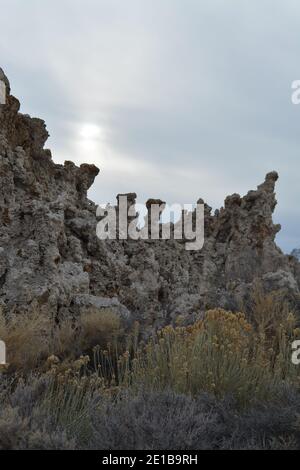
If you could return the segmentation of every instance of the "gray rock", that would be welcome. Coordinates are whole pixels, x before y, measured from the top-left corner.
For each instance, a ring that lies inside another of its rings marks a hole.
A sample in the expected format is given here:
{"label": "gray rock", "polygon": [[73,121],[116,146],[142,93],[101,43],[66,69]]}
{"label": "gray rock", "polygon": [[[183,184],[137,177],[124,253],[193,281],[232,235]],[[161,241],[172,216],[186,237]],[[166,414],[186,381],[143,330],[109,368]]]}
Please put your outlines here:
{"label": "gray rock", "polygon": [[[139,320],[146,330],[162,326],[182,314],[189,319],[202,315],[206,308],[220,307],[238,309],[257,278],[269,289],[284,289],[291,298],[299,299],[300,264],[294,256],[287,256],[276,246],[275,237],[281,226],[273,224],[272,215],[276,205],[275,184],[278,177],[276,172],[269,173],[262,184],[242,197],[236,193],[227,197],[223,207],[212,215],[210,206],[205,204],[205,242],[202,251],[185,251],[184,243],[174,240],[163,241],[123,240],[99,241],[96,235],[96,205],[87,199],[87,191],[100,171],[95,166],[85,164],[78,167],[71,161],[59,166],[52,161],[51,152],[43,147],[49,135],[42,120],[19,113],[20,103],[10,93],[10,84],[1,69],[0,76],[6,81],[7,103],[0,108],[0,304],[8,310],[12,308],[24,313],[36,302],[57,318],[69,311],[75,313],[92,306],[98,309],[111,308],[124,319]],[[136,194],[131,192],[130,203],[134,205]]]}
{"label": "gray rock", "polygon": [[118,315],[121,319],[126,327],[130,326],[131,322],[131,315],[128,309],[123,305],[119,301],[116,297],[112,298],[99,297],[88,294],[83,294],[79,295],[74,295],[72,303],[72,307],[77,314],[79,314],[92,308],[98,310],[100,315],[102,310],[110,310],[114,313]]}
{"label": "gray rock", "polygon": [[300,261],[300,250],[299,248],[297,249],[293,249],[291,253],[291,256],[293,256],[298,260]]}
{"label": "gray rock", "polygon": [[263,277],[263,283],[269,291],[282,290],[286,290],[291,291],[297,293],[299,292],[299,287],[295,278],[291,272],[287,272],[282,270],[278,270],[278,271],[270,273],[266,273]]}

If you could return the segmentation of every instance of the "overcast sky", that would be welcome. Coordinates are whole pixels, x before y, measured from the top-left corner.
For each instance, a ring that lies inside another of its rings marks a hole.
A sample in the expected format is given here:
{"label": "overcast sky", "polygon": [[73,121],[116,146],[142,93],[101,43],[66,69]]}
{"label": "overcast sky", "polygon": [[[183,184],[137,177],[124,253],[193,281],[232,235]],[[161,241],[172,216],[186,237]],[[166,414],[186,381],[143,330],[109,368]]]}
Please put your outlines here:
{"label": "overcast sky", "polygon": [[151,197],[159,197],[170,203],[192,203],[201,197],[215,208],[222,206],[225,196],[234,192],[245,193],[262,182],[267,171],[277,170],[281,176],[277,186],[278,204],[274,219],[283,225],[277,241],[285,252],[300,246],[299,170],[300,166],[300,107],[291,103],[291,83],[300,77],[300,4],[297,0],[0,0],[0,64],[10,79],[13,94],[22,101],[22,111],[45,119],[51,137],[48,143],[55,161],[93,162],[102,170],[89,194],[96,203],[113,202],[117,193],[136,191],[140,203]]}

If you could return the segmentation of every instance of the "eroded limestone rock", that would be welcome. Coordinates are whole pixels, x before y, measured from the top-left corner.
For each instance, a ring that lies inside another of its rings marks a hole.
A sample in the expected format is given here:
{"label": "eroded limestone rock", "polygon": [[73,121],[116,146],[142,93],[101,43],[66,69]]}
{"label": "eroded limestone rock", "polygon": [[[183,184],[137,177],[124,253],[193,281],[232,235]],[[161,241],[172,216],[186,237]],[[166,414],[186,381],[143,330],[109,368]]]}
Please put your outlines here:
{"label": "eroded limestone rock", "polygon": [[[138,319],[145,327],[154,328],[173,320],[179,315],[195,318],[203,313],[206,308],[219,307],[238,309],[258,277],[267,289],[285,289],[297,304],[299,298],[300,264],[294,257],[285,256],[273,241],[280,227],[273,224],[272,216],[276,203],[274,188],[278,175],[274,172],[268,174],[262,184],[242,197],[237,194],[226,197],[224,207],[212,215],[210,206],[205,205],[205,244],[201,251],[185,251],[184,244],[177,241],[118,240],[100,241],[96,236],[96,205],[87,199],[87,191],[100,171],[93,165],[78,166],[68,161],[63,165],[53,164],[50,150],[43,149],[48,135],[44,121],[19,113],[19,101],[10,94],[10,84],[0,68],[0,79],[6,84],[6,104],[0,106],[0,303],[8,310],[12,308],[24,313],[36,301],[57,318],[69,311],[73,314],[88,306],[103,308],[104,304],[118,312],[123,319]],[[135,202],[136,195],[131,193],[131,204]]]}

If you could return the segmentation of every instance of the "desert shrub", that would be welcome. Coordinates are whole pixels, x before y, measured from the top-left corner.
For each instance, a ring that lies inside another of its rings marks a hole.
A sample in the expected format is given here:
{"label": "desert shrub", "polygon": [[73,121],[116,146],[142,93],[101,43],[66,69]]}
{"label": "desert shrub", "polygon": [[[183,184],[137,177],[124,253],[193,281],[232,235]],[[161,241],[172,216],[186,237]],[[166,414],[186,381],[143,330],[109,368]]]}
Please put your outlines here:
{"label": "desert shrub", "polygon": [[231,393],[243,404],[258,398],[265,399],[271,396],[273,388],[285,380],[298,384],[298,369],[291,362],[291,342],[299,331],[281,324],[276,348],[272,348],[269,337],[259,334],[241,313],[235,314],[218,309],[207,312],[204,319],[189,327],[176,327],[168,326],[160,331],[143,347],[139,346],[132,356],[128,352],[119,359],[118,366],[118,377],[122,385],[145,385],[155,390],[170,388],[178,392],[196,395],[202,392],[214,393],[218,398]]}
{"label": "desert shrub", "polygon": [[21,369],[25,372],[33,368],[44,358],[46,358],[49,353],[51,341],[51,317],[34,310],[25,315],[17,314],[13,313],[9,316],[5,316],[0,308],[0,338],[6,343],[7,353],[7,360],[13,369]]}
{"label": "desert shrub", "polygon": [[[89,417],[89,405],[101,391],[101,385],[96,376],[81,376],[78,364],[71,372],[70,368],[64,372],[54,370],[38,375],[31,375],[24,379],[18,379],[15,384],[6,379],[6,388],[2,385],[0,393],[2,405],[0,416],[0,448],[21,448],[34,445],[44,448],[52,443],[50,448],[69,448],[75,446],[75,439],[82,443],[87,442],[90,437],[91,429]],[[45,440],[45,447],[38,443],[38,437]],[[21,432],[16,432],[17,427]]]}
{"label": "desert shrub", "polygon": [[[228,449],[290,449],[299,448],[300,442],[300,429],[299,424],[300,398],[299,393],[288,387],[281,389],[277,389],[278,394],[270,403],[263,402],[259,402],[243,412],[238,412],[233,409],[225,410],[223,418],[228,427],[235,427],[229,439],[223,442],[222,447]],[[276,391],[273,391],[276,396]]]}
{"label": "desert shrub", "polygon": [[75,437],[82,442],[88,441],[91,435],[89,416],[89,405],[95,397],[100,395],[103,392],[102,381],[97,375],[88,373],[82,374],[82,367],[85,368],[87,363],[88,357],[77,360],[73,363],[71,367],[63,372],[61,370],[57,371],[52,369],[50,372],[51,378],[49,382],[49,386],[40,403],[40,407],[51,420],[54,426],[65,430],[69,438]]}
{"label": "desert shrub", "polygon": [[89,448],[96,449],[110,449],[115,450],[120,449],[133,450],[142,449],[146,450],[173,449],[179,450],[186,449],[209,448],[211,439],[218,423],[214,412],[203,413],[197,402],[188,396],[176,394],[172,391],[152,392],[141,392],[136,395],[127,391],[119,396],[114,400],[107,400],[98,404],[92,403],[90,413],[93,431],[89,444]]}
{"label": "desert shrub", "polygon": [[43,375],[39,377],[30,376],[25,383],[24,379],[12,380],[4,376],[1,381],[0,400],[1,398],[0,423],[0,450],[21,449],[70,449],[74,448],[74,441],[67,437],[67,434],[63,428],[55,424],[51,415],[46,412],[43,402],[49,388],[50,381],[48,375]]}
{"label": "desert shrub", "polygon": [[73,359],[87,352],[92,354],[92,350],[96,345],[102,350],[112,345],[116,348],[121,343],[124,336],[124,331],[122,326],[120,317],[109,309],[104,309],[98,310],[94,308],[90,308],[74,319],[70,318],[62,319],[55,331],[54,337],[52,354],[55,354],[63,358],[68,358]]}
{"label": "desert shrub", "polygon": [[[232,313],[219,309],[209,310],[202,319],[189,326],[168,326],[157,332],[145,343],[138,343],[138,332],[133,330],[131,340],[125,335],[119,318],[109,310],[101,311],[90,310],[75,319],[63,319],[58,326],[49,318],[37,311],[24,316],[11,314],[7,317],[0,313],[0,338],[6,340],[10,369],[0,369],[0,449],[66,449],[70,448],[119,449],[292,449],[300,446],[300,401],[298,368],[291,363],[291,342],[300,336],[295,317],[285,303],[279,305],[278,293],[268,294],[258,291],[252,305],[252,314],[247,317],[241,313]],[[120,354],[126,342],[127,350]]]}
{"label": "desert shrub", "polygon": [[234,397],[228,396],[221,399],[211,394],[200,394],[194,398],[189,395],[177,393],[171,390],[151,391],[144,389],[106,390],[94,375],[81,377],[78,373],[52,371],[38,376],[31,376],[14,384],[5,377],[1,384],[0,437],[0,449],[110,449],[115,450],[160,449],[164,450],[233,449],[289,449],[300,448],[300,395],[293,389],[287,386],[274,389],[272,402],[257,401],[246,409],[242,409]]}
{"label": "desert shrub", "polygon": [[254,336],[253,341],[261,345],[261,352],[263,355],[263,350],[267,351],[269,357],[271,362],[273,361],[274,368],[273,373],[279,377],[297,380],[298,372],[297,367],[291,363],[291,345],[293,340],[299,337],[300,329],[296,327],[299,323],[299,319],[292,310],[290,304],[286,298],[285,292],[280,290],[276,291],[266,292],[259,281],[255,282],[251,293],[250,306],[248,310],[249,317],[254,329]]}
{"label": "desert shrub", "polygon": [[290,304],[287,300],[284,291],[276,291],[266,292],[258,281],[256,281],[251,292],[249,306],[244,310],[248,312],[249,320],[254,327],[257,334],[261,335],[270,342],[270,346],[276,347],[281,339],[281,332],[283,328],[285,332],[289,332],[295,328],[297,321],[295,314],[292,311]]}
{"label": "desert shrub", "polygon": [[12,408],[7,406],[0,411],[0,450],[19,450],[23,449],[28,450],[43,450],[66,449],[70,449],[74,448],[74,443],[66,438],[65,432],[56,428],[55,432],[49,433],[46,429],[48,424],[44,421],[39,423],[36,418],[21,418],[17,408]]}
{"label": "desert shrub", "polygon": [[75,319],[65,318],[57,325],[54,320],[48,315],[35,309],[25,315],[12,313],[6,317],[0,308],[0,339],[6,342],[7,354],[7,360],[12,371],[17,370],[26,373],[43,365],[49,356],[54,355],[64,359],[73,359],[92,349],[96,345],[104,349],[109,344],[120,344],[124,333],[121,324],[120,318],[113,312],[108,309],[99,310],[93,309],[88,310]]}
{"label": "desert shrub", "polygon": [[151,392],[141,391],[135,395],[127,391],[120,395],[117,399],[98,404],[92,403],[90,412],[93,432],[88,447],[93,449],[132,450],[143,449],[148,450],[155,449],[170,450],[237,449],[268,449],[295,448],[299,447],[299,427],[297,423],[297,415],[300,409],[300,401],[299,396],[286,391],[290,395],[289,399],[280,391],[280,400],[268,404],[262,403],[257,403],[245,411],[241,411],[234,399],[226,397],[220,400],[211,395],[203,394],[195,398],[170,391]]}
{"label": "desert shrub", "polygon": [[108,345],[112,345],[115,347],[120,343],[124,335],[124,331],[122,327],[120,317],[109,309],[104,309],[100,312],[95,309],[90,309],[85,315],[81,315],[79,321],[80,335],[79,340],[82,351],[86,351],[96,346],[105,349]]}

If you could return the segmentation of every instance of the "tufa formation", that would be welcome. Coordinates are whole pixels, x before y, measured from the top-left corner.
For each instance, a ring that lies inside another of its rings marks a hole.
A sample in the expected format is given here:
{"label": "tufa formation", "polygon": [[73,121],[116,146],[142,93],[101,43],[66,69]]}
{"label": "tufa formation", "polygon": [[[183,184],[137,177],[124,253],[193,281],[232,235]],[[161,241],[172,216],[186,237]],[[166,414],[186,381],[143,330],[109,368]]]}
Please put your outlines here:
{"label": "tufa formation", "polygon": [[[276,203],[274,188],[278,176],[276,172],[268,173],[264,182],[243,197],[233,194],[225,199],[224,207],[212,214],[209,206],[205,204],[205,242],[202,251],[186,251],[181,241],[125,240],[100,241],[96,235],[96,205],[87,198],[87,193],[99,171],[94,165],[83,164],[79,167],[69,161],[62,165],[53,163],[50,150],[43,148],[49,135],[42,120],[19,113],[20,102],[11,95],[9,81],[0,68],[0,80],[6,84],[6,101],[0,107],[0,304],[6,313],[13,310],[22,313],[32,308],[45,309],[58,320],[65,315],[76,315],[92,306],[100,311],[108,307],[119,314],[126,324],[136,319],[148,330],[173,321],[181,314],[188,320],[194,320],[208,308],[221,307],[235,311],[245,304],[257,278],[267,290],[283,289],[298,306],[299,301],[300,265],[295,257],[284,255],[273,240],[280,227],[273,224],[272,216]],[[134,205],[136,195],[132,192],[131,197]]]}

